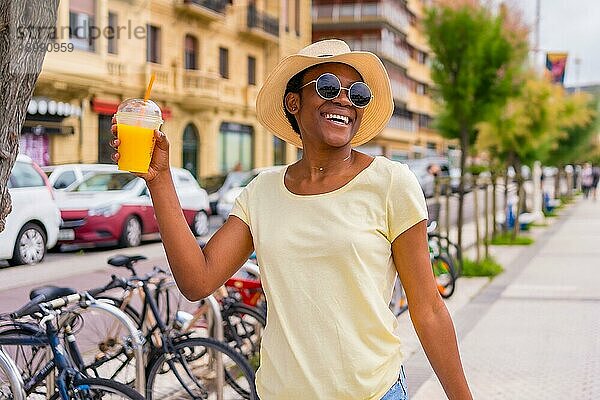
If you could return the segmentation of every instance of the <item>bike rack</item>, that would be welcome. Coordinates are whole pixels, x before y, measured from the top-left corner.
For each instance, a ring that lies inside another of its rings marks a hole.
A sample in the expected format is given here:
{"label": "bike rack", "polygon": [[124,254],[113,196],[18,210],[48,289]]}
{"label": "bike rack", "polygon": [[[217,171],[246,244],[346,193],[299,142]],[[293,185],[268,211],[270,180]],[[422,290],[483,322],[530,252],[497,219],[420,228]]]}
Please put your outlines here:
{"label": "bike rack", "polygon": [[[208,320],[210,336],[222,343],[224,342],[223,321],[219,303],[213,295],[209,295],[205,300],[209,303],[211,313],[208,313]],[[217,379],[217,400],[223,400],[224,374],[222,355],[220,352],[218,357],[216,357]]]}
{"label": "bike rack", "polygon": [[110,314],[121,322],[127,329],[132,340],[131,347],[135,355],[136,361],[136,371],[135,390],[144,396],[145,390],[145,368],[143,348],[144,338],[142,334],[130,318],[123,311],[102,299],[98,300],[89,297],[89,304],[82,306],[80,303],[78,306],[79,310],[84,311],[91,309],[98,310]]}
{"label": "bike rack", "polygon": [[145,368],[143,348],[144,342],[143,334],[139,331],[131,319],[120,309],[106,302],[94,300],[89,307],[105,311],[114,316],[128,328],[129,336],[132,340],[132,349],[135,354],[136,360],[136,379],[135,388],[140,394],[145,395]]}
{"label": "bike rack", "polygon": [[7,372],[11,390],[15,400],[26,400],[26,395],[24,391],[24,383],[16,365],[15,365],[13,360],[5,354],[3,350],[0,347],[0,364],[5,371]]}

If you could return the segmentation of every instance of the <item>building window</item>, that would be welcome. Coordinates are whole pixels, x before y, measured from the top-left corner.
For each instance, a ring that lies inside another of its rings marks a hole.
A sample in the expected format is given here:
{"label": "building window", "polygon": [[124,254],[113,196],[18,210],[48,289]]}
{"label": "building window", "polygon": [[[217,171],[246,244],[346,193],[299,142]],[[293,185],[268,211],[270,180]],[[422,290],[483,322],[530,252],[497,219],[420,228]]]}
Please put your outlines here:
{"label": "building window", "polygon": [[419,128],[422,129],[431,129],[432,127],[433,120],[430,116],[423,114],[419,114],[418,118]]}
{"label": "building window", "polygon": [[188,124],[184,130],[183,137],[182,156],[183,168],[187,170],[196,178],[198,177],[198,171],[199,137],[198,132],[196,128],[193,124]]}
{"label": "building window", "polygon": [[147,24],[147,53],[146,58],[147,62],[157,63],[161,62],[160,58],[161,36],[161,32],[160,28],[153,25]]}
{"label": "building window", "polygon": [[295,0],[295,11],[294,20],[295,32],[297,36],[300,36],[300,0]]}
{"label": "building window", "polygon": [[107,50],[109,54],[118,54],[117,42],[117,38],[116,34],[118,27],[118,21],[117,14],[113,12],[109,12],[108,17],[108,25],[107,32],[108,48]]}
{"label": "building window", "polygon": [[235,169],[248,170],[252,169],[253,165],[253,127],[234,123],[225,122],[221,124],[219,136],[219,162],[221,173],[225,174]]}
{"label": "building window", "polygon": [[416,93],[419,95],[425,95],[427,90],[425,85],[420,83],[417,83],[416,86]]}
{"label": "building window", "polygon": [[198,64],[197,60],[198,56],[198,43],[197,39],[193,36],[189,34],[185,36],[184,51],[184,63],[185,69],[194,70],[198,69]]}
{"label": "building window", "polygon": [[249,56],[248,57],[248,85],[256,85],[256,61],[255,57]]}
{"label": "building window", "polygon": [[333,17],[333,5],[329,4],[321,4],[323,5],[319,5],[313,6],[313,19],[332,19]]}
{"label": "building window", "polygon": [[274,165],[282,165],[286,164],[286,142],[279,138],[275,136],[273,136],[274,158]]}
{"label": "building window", "polygon": [[345,18],[354,17],[355,4],[351,3],[352,4],[344,4],[340,5],[339,12],[340,17]]}
{"label": "building window", "polygon": [[362,16],[377,16],[378,14],[378,3],[364,3],[362,6],[362,13],[361,11]]}
{"label": "building window", "polygon": [[69,7],[69,37],[70,41],[76,49],[93,52],[95,49],[94,40],[91,34],[92,28],[95,28],[95,15],[96,5],[95,0],[71,0]]}
{"label": "building window", "polygon": [[220,47],[219,50],[219,68],[220,76],[227,79],[229,78],[229,62],[228,49]]}

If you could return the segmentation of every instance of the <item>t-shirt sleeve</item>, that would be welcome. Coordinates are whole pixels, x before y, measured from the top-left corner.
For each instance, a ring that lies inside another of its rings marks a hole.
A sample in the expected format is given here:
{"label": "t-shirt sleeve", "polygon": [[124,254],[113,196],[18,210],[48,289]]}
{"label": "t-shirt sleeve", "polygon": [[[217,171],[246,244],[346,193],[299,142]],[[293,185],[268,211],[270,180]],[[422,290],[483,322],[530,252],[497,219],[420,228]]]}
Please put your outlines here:
{"label": "t-shirt sleeve", "polygon": [[402,233],[419,222],[428,219],[427,208],[423,192],[414,173],[404,164],[399,164],[393,168],[387,199],[388,239],[391,243]]}
{"label": "t-shirt sleeve", "polygon": [[233,206],[232,210],[229,215],[233,215],[239,218],[250,227],[249,200],[249,186],[245,186],[236,199]]}

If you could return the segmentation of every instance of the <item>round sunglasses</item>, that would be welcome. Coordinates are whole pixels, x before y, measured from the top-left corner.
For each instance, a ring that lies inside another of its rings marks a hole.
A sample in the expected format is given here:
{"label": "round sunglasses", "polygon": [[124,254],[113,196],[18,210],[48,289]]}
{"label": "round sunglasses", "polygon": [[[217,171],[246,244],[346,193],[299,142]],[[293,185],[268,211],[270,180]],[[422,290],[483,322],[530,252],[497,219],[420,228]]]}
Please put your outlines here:
{"label": "round sunglasses", "polygon": [[331,73],[324,73],[314,80],[308,82],[299,88],[301,89],[315,82],[315,88],[318,95],[325,100],[332,100],[340,95],[342,89],[347,91],[350,102],[357,108],[365,108],[371,101],[373,97],[372,93],[369,87],[366,83],[359,81],[352,83],[349,88],[342,87],[339,78],[335,75]]}

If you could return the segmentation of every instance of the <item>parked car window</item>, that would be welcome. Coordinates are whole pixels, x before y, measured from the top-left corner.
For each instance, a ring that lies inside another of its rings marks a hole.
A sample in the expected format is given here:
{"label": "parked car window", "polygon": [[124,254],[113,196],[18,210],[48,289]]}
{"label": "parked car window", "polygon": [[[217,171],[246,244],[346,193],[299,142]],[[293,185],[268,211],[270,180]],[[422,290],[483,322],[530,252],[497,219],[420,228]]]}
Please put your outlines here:
{"label": "parked car window", "polygon": [[45,186],[45,183],[42,177],[36,170],[33,166],[27,163],[17,161],[13,167],[9,181],[9,188],[15,188],[36,187]]}
{"label": "parked car window", "polygon": [[76,179],[75,173],[72,171],[66,171],[59,175],[59,176],[56,180],[53,186],[57,189],[61,189],[65,188],[74,182]]}
{"label": "parked car window", "polygon": [[99,191],[127,190],[131,188],[135,185],[136,176],[129,173],[114,173],[104,174],[100,173],[92,176],[79,184],[74,190],[76,192]]}

